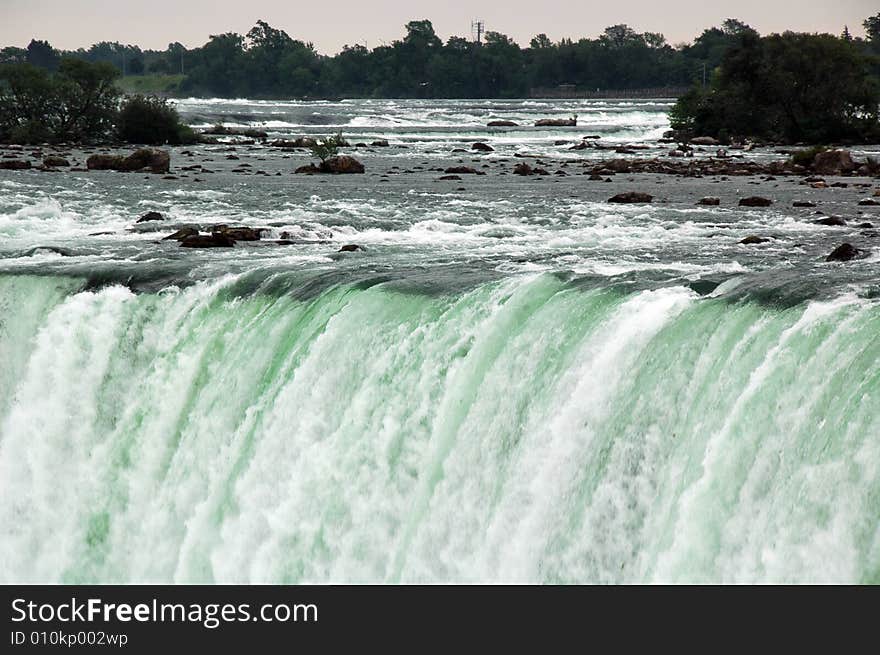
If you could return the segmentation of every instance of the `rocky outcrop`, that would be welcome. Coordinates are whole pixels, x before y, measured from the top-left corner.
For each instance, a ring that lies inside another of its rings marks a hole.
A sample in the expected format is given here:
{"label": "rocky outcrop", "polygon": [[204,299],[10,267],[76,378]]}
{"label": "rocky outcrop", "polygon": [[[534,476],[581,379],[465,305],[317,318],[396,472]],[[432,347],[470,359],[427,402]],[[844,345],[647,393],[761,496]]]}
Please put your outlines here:
{"label": "rocky outcrop", "polygon": [[43,166],[48,168],[67,167],[71,165],[69,161],[63,157],[50,155],[43,159]]}
{"label": "rocky outcrop", "polygon": [[476,151],[485,152],[494,152],[494,148],[489,145],[485,143],[480,142],[472,143],[471,149]]}
{"label": "rocky outcrop", "polygon": [[88,170],[113,170],[126,172],[143,171],[159,174],[167,174],[170,169],[170,154],[166,151],[148,148],[140,148],[126,158],[120,155],[102,154],[96,154],[89,157],[86,163]]}
{"label": "rocky outcrop", "polygon": [[844,262],[868,256],[866,252],[859,249],[849,243],[844,243],[836,248],[827,256],[825,261],[829,262],[836,261]]}
{"label": "rocky outcrop", "polygon": [[873,198],[866,198],[859,201],[858,204],[860,206],[880,206],[880,201]]}
{"label": "rocky outcrop", "polygon": [[389,142],[385,139],[381,139],[381,140],[372,141],[370,145],[373,147],[387,147],[389,146]]}
{"label": "rocky outcrop", "polygon": [[531,166],[524,162],[516,164],[513,170],[513,174],[524,176],[529,176],[533,174],[533,170]]}
{"label": "rocky outcrop", "polygon": [[536,121],[534,125],[537,127],[572,127],[577,125],[577,116],[575,115],[568,119],[540,119]]}
{"label": "rocky outcrop", "polygon": [[756,245],[764,243],[771,241],[769,238],[762,237],[755,235],[750,235],[739,241],[740,244],[747,245]]}
{"label": "rocky outcrop", "polygon": [[758,196],[754,196],[745,198],[739,200],[739,206],[748,207],[767,207],[772,204],[772,200]]}
{"label": "rocky outcrop", "polygon": [[142,223],[154,221],[160,221],[164,220],[163,215],[159,212],[154,211],[150,211],[138,219],[135,223]]}
{"label": "rocky outcrop", "polygon": [[516,127],[519,125],[516,122],[507,120],[494,120],[487,123],[487,127]]}
{"label": "rocky outcrop", "polygon": [[829,150],[817,153],[814,158],[812,164],[812,170],[816,173],[822,175],[840,175],[852,172],[856,167],[849,151],[841,149]]}
{"label": "rocky outcrop", "polygon": [[846,221],[842,217],[838,216],[831,216],[818,219],[813,222],[816,224],[826,226],[833,226],[842,227],[847,225]]}
{"label": "rocky outcrop", "polygon": [[174,240],[181,241],[188,237],[195,236],[199,234],[199,230],[194,227],[184,227],[171,234],[163,238],[162,240]]}
{"label": "rocky outcrop", "polygon": [[720,205],[720,199],[716,197],[705,197],[700,199],[697,203],[698,205],[707,206],[716,206]]}
{"label": "rocky outcrop", "polygon": [[444,173],[449,174],[478,174],[478,171],[471,167],[465,166],[455,166],[453,167],[449,167],[445,169]]}
{"label": "rocky outcrop", "polygon": [[364,251],[364,248],[356,244],[346,244],[341,247],[338,252],[345,252]]}
{"label": "rocky outcrop", "polygon": [[619,193],[608,200],[609,203],[634,204],[635,203],[651,203],[653,199],[653,196],[649,194],[641,192],[631,192]]}
{"label": "rocky outcrop", "polygon": [[217,232],[207,235],[198,234],[184,237],[180,241],[180,246],[187,248],[216,248],[221,247],[226,248],[234,246],[235,242],[230,236]]}
{"label": "rocky outcrop", "polygon": [[364,165],[359,161],[353,157],[346,155],[339,155],[327,159],[317,166],[313,164],[298,167],[294,172],[298,174],[315,174],[319,173],[330,174],[362,174],[366,171]]}
{"label": "rocky outcrop", "polygon": [[26,170],[31,168],[31,162],[26,160],[20,160],[12,159],[10,160],[0,160],[0,170]]}
{"label": "rocky outcrop", "polygon": [[219,225],[212,228],[212,233],[221,234],[227,236],[235,241],[256,241],[261,239],[262,234],[266,233],[268,230],[264,228],[236,227],[232,227],[225,225]]}

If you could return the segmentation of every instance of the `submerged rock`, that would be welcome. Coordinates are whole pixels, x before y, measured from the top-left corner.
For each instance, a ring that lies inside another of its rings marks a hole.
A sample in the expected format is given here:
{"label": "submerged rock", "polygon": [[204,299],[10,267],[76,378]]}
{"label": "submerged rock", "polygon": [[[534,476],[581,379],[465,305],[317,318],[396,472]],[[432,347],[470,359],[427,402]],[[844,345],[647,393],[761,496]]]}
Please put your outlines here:
{"label": "submerged rock", "polygon": [[489,145],[481,142],[477,142],[472,144],[471,148],[474,150],[484,152],[494,152],[494,148]]}
{"label": "submerged rock", "polygon": [[740,244],[747,245],[755,245],[765,243],[770,241],[771,239],[754,235],[750,235],[739,241]]}
{"label": "submerged rock", "polygon": [[767,207],[772,204],[772,200],[758,196],[754,196],[745,198],[739,200],[739,206],[750,207]]}
{"label": "submerged rock", "polygon": [[507,120],[494,120],[487,123],[487,127],[516,127],[519,125],[516,122]]}
{"label": "submerged rock", "polygon": [[843,262],[864,257],[868,254],[849,243],[844,243],[838,247],[827,256],[825,261],[829,262],[834,261],[839,261]]}
{"label": "submerged rock", "polygon": [[798,208],[812,208],[816,207],[816,204],[810,201],[794,201],[792,204],[793,207]]}
{"label": "submerged rock", "polygon": [[847,224],[845,220],[841,217],[837,216],[831,216],[829,217],[821,218],[814,221],[815,225],[816,224],[827,226],[846,226]]}
{"label": "submerged rock", "polygon": [[536,121],[534,125],[537,127],[562,127],[577,126],[577,116],[575,115],[568,119],[540,119]]}
{"label": "submerged rock", "polygon": [[135,223],[141,223],[153,221],[159,221],[164,220],[164,216],[159,212],[154,211],[150,211],[138,219]]}
{"label": "submerged rock", "polygon": [[454,167],[449,167],[445,169],[444,173],[449,174],[476,174],[478,173],[474,168],[466,166],[456,166]]}
{"label": "submerged rock", "polygon": [[624,192],[614,196],[607,201],[610,203],[624,203],[628,204],[637,203],[651,203],[653,199],[653,196],[649,194],[641,192]]}
{"label": "submerged rock", "polygon": [[346,244],[341,247],[338,252],[348,252],[361,251],[365,251],[365,248],[356,244]]}
{"label": "submerged rock", "polygon": [[876,200],[873,198],[866,198],[859,201],[858,206],[880,206],[880,201]]}
{"label": "submerged rock", "polygon": [[720,199],[716,197],[704,197],[699,200],[697,204],[707,206],[716,206],[720,205]]}

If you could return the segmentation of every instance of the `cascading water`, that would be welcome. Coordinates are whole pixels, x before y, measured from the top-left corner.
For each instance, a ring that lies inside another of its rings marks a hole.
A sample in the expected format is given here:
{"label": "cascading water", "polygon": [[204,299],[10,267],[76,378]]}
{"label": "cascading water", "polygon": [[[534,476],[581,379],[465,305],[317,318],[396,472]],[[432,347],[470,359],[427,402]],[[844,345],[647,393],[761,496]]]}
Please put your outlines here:
{"label": "cascading water", "polygon": [[137,294],[117,283],[93,287],[71,276],[0,275],[0,575],[3,582],[791,582],[880,582],[880,312],[877,302],[848,294],[781,306],[743,298],[699,296],[683,285],[634,290],[586,288],[543,272],[480,282],[457,292],[423,293],[386,283],[336,283],[315,289],[280,271],[255,285],[239,274]]}

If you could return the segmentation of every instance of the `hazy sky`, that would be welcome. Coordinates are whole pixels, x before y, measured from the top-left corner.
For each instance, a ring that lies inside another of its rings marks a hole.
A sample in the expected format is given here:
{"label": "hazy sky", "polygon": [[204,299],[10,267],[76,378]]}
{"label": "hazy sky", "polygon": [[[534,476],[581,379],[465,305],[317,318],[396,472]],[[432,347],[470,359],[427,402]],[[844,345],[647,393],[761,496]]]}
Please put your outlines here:
{"label": "hazy sky", "polygon": [[440,0],[332,0],[328,2],[299,2],[293,0],[0,0],[0,45],[26,46],[32,37],[49,40],[56,48],[75,49],[103,40],[124,42],[147,48],[164,49],[169,42],[179,41],[190,47],[202,45],[210,35],[231,31],[245,33],[259,18],[288,32],[292,37],[313,42],[321,53],[333,54],[345,44],[364,43],[371,47],[400,38],[407,20],[429,18],[442,39],[455,35],[469,36],[473,18],[484,19],[487,29],[503,32],[525,46],[534,34],[544,32],[554,41],[565,37],[596,36],[608,25],[625,22],[639,31],[663,32],[671,43],[690,41],[706,27],[719,24],[725,17],[738,17],[764,33],[786,30],[840,32],[845,24],[855,36],[863,34],[862,20],[880,11],[877,0],[623,0],[608,2],[564,0],[474,0],[453,3]]}

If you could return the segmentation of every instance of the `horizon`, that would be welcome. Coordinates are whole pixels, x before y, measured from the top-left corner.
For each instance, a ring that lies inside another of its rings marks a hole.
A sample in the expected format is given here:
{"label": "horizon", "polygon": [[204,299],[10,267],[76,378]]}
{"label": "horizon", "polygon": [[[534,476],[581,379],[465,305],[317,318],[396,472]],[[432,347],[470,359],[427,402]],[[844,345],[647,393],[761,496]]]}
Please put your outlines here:
{"label": "horizon", "polygon": [[[381,1],[379,10],[353,4],[344,11],[349,18],[342,28],[329,22],[323,12],[310,8],[292,8],[274,0],[255,1],[246,6],[217,7],[206,0],[195,0],[182,7],[168,0],[156,0],[147,7],[138,6],[115,8],[110,13],[98,0],[83,0],[75,7],[58,0],[1,0],[7,19],[0,26],[0,46],[26,47],[32,39],[45,40],[58,50],[85,49],[101,41],[119,42],[146,50],[165,50],[169,43],[180,42],[190,50],[204,45],[212,35],[233,32],[244,34],[260,19],[301,41],[312,43],[321,55],[335,55],[346,45],[362,44],[371,49],[402,38],[407,21],[429,19],[444,43],[452,36],[470,36],[471,20],[485,20],[486,30],[504,33],[525,48],[532,37],[543,32],[555,43],[563,39],[597,38],[607,26],[624,23],[639,32],[661,32],[670,44],[690,43],[706,29],[719,25],[727,18],[739,18],[763,34],[786,31],[841,33],[846,25],[853,36],[864,36],[863,22],[876,8],[872,0],[842,0],[832,7],[820,2],[803,2],[796,13],[758,0],[722,1],[708,7],[692,0],[665,3],[662,8],[643,0],[608,7],[578,7],[556,12],[544,5],[539,10],[522,2],[502,3],[498,0],[479,0],[469,5],[468,14],[451,7],[437,7],[427,3],[406,3],[395,0]],[[176,11],[174,23],[178,31],[168,32],[168,18],[172,5]]]}

